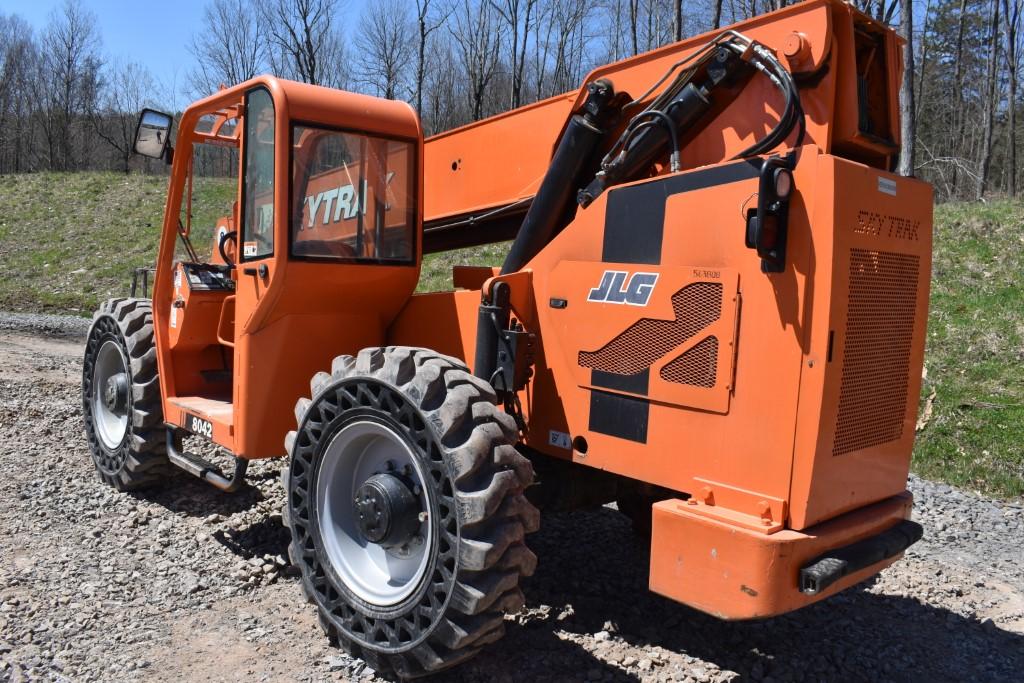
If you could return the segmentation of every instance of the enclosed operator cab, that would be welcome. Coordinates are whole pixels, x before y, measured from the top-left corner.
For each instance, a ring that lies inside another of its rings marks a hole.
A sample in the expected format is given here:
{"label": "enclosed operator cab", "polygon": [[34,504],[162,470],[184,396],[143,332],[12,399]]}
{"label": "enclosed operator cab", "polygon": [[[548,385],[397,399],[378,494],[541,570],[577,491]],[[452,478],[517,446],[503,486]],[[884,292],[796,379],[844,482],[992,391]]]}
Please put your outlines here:
{"label": "enclosed operator cab", "polygon": [[295,424],[290,406],[307,388],[309,377],[329,364],[336,349],[370,347],[384,343],[384,327],[413,292],[419,276],[422,137],[416,116],[406,104],[261,76],[189,106],[181,118],[174,149],[168,200],[153,289],[153,313],[166,424],[179,426],[180,434],[200,434],[242,459],[283,455],[283,434]]}

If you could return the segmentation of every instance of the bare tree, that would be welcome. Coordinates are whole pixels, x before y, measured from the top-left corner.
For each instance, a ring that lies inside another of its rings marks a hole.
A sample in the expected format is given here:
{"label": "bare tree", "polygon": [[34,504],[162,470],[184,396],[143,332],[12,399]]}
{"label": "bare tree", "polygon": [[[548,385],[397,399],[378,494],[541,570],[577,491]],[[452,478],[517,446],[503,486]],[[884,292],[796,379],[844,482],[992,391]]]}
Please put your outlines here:
{"label": "bare tree", "polygon": [[434,134],[469,122],[471,118],[466,105],[465,82],[461,74],[461,67],[452,47],[451,42],[440,38],[440,34],[435,34],[428,39],[427,66],[425,70],[425,80],[423,125],[428,134]]}
{"label": "bare tree", "polygon": [[900,30],[907,42],[903,51],[903,62],[904,72],[900,92],[901,128],[901,137],[902,143],[899,160],[899,174],[906,176],[913,176],[915,169],[915,130],[914,75],[913,6],[912,0],[900,0],[901,11]]}
{"label": "bare tree", "polygon": [[632,52],[635,56],[640,51],[639,44],[639,30],[638,30],[640,18],[640,0],[629,0],[629,23]]}
{"label": "bare tree", "polygon": [[260,22],[266,32],[267,46],[267,56],[271,69],[275,74],[312,84],[342,88],[346,81],[344,69],[345,55],[343,33],[338,25],[338,19],[342,8],[339,0],[260,0],[258,7]]}
{"label": "bare tree", "polygon": [[426,48],[431,35],[447,21],[448,13],[437,16],[437,12],[431,13],[431,0],[416,0],[416,21],[418,33],[415,92],[415,106],[417,113],[422,119],[423,109],[423,88],[426,75],[427,61]]}
{"label": "bare tree", "polygon": [[65,0],[64,4],[52,12],[41,41],[41,49],[39,95],[44,105],[38,117],[46,138],[49,167],[70,171],[80,166],[86,155],[81,153],[76,156],[76,142],[81,147],[87,146],[87,141],[76,140],[77,124],[82,114],[92,110],[99,87],[98,75],[101,64],[99,53],[101,42],[94,15],[86,9],[76,0]]}
{"label": "bare tree", "polygon": [[115,151],[125,174],[130,170],[135,130],[138,114],[149,100],[153,91],[153,80],[148,70],[137,63],[116,60],[107,72],[101,107],[89,114],[95,133]]}
{"label": "bare tree", "polygon": [[38,72],[39,51],[30,26],[22,19],[15,15],[8,17],[0,15],[0,173],[25,171],[32,168],[31,156],[35,149],[32,120],[37,100],[35,76]]}
{"label": "bare tree", "polygon": [[491,3],[484,3],[477,6],[470,0],[463,0],[454,13],[454,25],[449,27],[466,79],[473,121],[485,116],[484,102],[497,71],[502,40],[501,26],[498,14]]}
{"label": "bare tree", "polygon": [[537,4],[537,0],[504,0],[500,4],[494,0],[487,0],[498,11],[508,28],[510,41],[511,73],[510,106],[515,109],[522,104],[522,96],[527,44],[530,31],[531,19]]}
{"label": "bare tree", "polygon": [[357,45],[363,65],[359,73],[360,82],[370,89],[373,94],[390,99],[396,99],[405,85],[406,73],[413,58],[413,44],[408,38],[412,28],[406,4],[400,0],[377,0],[366,7],[361,21]]}
{"label": "bare tree", "polygon": [[1008,183],[1007,190],[1010,197],[1016,197],[1017,155],[1016,129],[1017,89],[1019,66],[1019,32],[1022,4],[1022,0],[1003,0],[1003,17],[1006,47],[1006,56],[1008,76],[1008,100],[1007,104],[1008,118],[1008,128],[1007,132],[1008,142]]}
{"label": "bare tree", "polygon": [[188,76],[195,96],[206,96],[215,92],[222,86],[231,86],[254,77],[265,68],[266,40],[264,24],[243,0],[211,0],[204,8],[202,23],[204,28],[191,39],[190,51],[195,59],[195,65]]}
{"label": "bare tree", "polygon": [[555,42],[553,54],[554,63],[552,68],[553,92],[566,91],[578,87],[584,75],[584,62],[587,43],[585,29],[589,6],[587,0],[553,0],[550,18],[554,30]]}
{"label": "bare tree", "polygon": [[986,83],[986,97],[981,158],[978,179],[976,187],[975,198],[979,200],[983,198],[987,185],[990,173],[995,112],[997,104],[997,65],[999,58],[999,34],[1000,10],[998,0],[991,0],[991,11],[988,68]]}
{"label": "bare tree", "polygon": [[712,25],[713,29],[717,29],[721,27],[722,11],[722,0],[715,0],[714,5]]}

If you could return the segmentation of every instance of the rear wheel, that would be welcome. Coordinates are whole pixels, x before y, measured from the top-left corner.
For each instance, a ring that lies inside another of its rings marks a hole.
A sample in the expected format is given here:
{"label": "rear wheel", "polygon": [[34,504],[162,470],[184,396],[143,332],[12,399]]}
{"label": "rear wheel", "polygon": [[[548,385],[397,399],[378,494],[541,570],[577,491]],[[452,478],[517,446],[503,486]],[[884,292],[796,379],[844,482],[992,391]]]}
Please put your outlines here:
{"label": "rear wheel", "polygon": [[516,422],[495,407],[491,386],[470,374],[460,361],[422,349],[392,347],[363,350],[358,357],[336,357],[330,373],[318,373],[311,382],[312,400],[301,398],[296,407],[298,429],[285,440],[291,459],[285,478],[288,501],[283,515],[292,532],[291,561],[301,569],[303,590],[317,607],[321,624],[329,637],[382,673],[394,672],[403,677],[427,675],[465,660],[504,634],[504,612],[518,610],[524,604],[519,579],[532,574],[537,559],[524,545],[524,535],[538,528],[539,513],[522,495],[534,476],[530,463],[511,445],[516,436]]}
{"label": "rear wheel", "polygon": [[103,303],[96,313],[88,336],[83,364],[83,415],[91,454],[101,480],[120,490],[143,488],[160,482],[170,471],[165,445],[166,431],[163,425],[150,300],[141,299],[112,299]]}

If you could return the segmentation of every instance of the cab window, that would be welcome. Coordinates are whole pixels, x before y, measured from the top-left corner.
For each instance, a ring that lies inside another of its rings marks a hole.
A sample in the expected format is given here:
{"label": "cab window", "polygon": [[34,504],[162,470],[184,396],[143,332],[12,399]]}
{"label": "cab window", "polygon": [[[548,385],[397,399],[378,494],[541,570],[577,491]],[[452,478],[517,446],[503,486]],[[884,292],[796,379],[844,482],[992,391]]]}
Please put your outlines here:
{"label": "cab window", "polygon": [[301,259],[334,260],[367,263],[409,264],[413,262],[415,242],[414,142],[296,124],[293,128],[292,170],[291,255]]}
{"label": "cab window", "polygon": [[272,255],[274,250],[273,214],[274,210],[274,108],[271,96],[267,90],[260,88],[249,92],[246,96],[243,177],[243,226],[241,248],[242,260],[252,260]]}

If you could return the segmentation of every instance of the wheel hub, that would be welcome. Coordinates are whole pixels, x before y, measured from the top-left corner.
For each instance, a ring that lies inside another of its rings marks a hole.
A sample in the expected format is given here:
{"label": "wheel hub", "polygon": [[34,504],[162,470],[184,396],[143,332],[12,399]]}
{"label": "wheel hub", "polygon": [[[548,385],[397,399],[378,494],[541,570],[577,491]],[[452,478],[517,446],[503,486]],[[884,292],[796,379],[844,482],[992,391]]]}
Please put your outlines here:
{"label": "wheel hub", "polygon": [[128,384],[126,376],[122,373],[118,373],[108,378],[103,391],[103,398],[105,406],[111,411],[118,414],[123,413],[127,402],[127,398]]}
{"label": "wheel hub", "polygon": [[407,441],[389,426],[373,420],[358,420],[346,425],[330,438],[316,476],[316,512],[322,532],[322,541],[326,558],[345,586],[362,600],[377,606],[396,605],[413,594],[421,584],[428,569],[434,533],[429,518],[431,502],[420,463]]}
{"label": "wheel hub", "polygon": [[366,539],[387,549],[405,547],[415,536],[420,523],[420,508],[418,497],[409,483],[402,478],[390,473],[374,475],[365,481],[356,494],[354,500],[354,514],[359,530]]}
{"label": "wheel hub", "polygon": [[128,371],[129,365],[117,339],[109,338],[101,344],[92,363],[92,379],[89,400],[91,404],[92,417],[99,440],[108,451],[114,451],[120,447],[128,430],[128,414],[130,410],[130,381]]}

